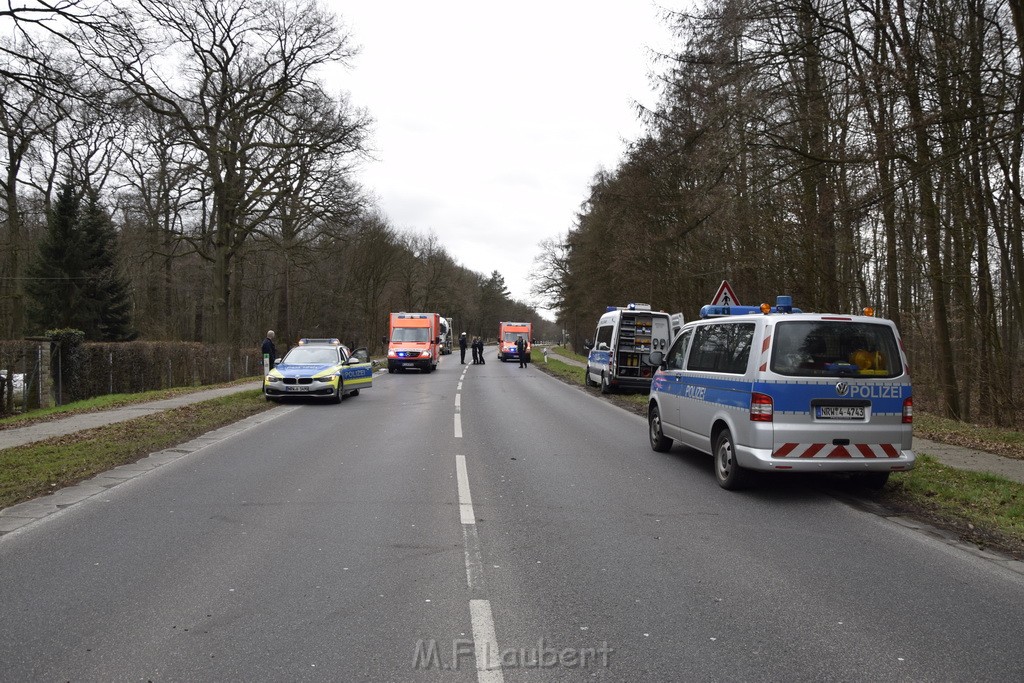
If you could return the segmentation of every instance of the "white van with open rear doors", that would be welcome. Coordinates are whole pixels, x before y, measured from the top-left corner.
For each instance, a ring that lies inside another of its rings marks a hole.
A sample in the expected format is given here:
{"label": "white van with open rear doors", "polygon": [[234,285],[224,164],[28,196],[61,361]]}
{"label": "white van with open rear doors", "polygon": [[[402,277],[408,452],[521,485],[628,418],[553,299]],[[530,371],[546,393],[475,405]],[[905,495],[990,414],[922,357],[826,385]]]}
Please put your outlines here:
{"label": "white van with open rear doors", "polygon": [[619,389],[639,389],[645,391],[649,388],[657,366],[650,362],[650,354],[655,351],[666,352],[674,330],[682,326],[682,314],[671,315],[662,311],[652,311],[649,304],[631,303],[625,307],[609,306],[607,310],[599,319],[594,339],[586,345],[588,355],[585,373],[586,386],[599,386],[603,394]]}

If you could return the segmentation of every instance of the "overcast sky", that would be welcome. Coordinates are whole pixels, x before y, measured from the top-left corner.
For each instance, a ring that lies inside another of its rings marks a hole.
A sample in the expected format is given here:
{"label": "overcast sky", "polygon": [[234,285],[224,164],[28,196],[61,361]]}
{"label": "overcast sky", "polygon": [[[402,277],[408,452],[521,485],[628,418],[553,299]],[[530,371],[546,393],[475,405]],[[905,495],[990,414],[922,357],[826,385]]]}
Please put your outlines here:
{"label": "overcast sky", "polygon": [[348,91],[355,105],[365,107],[376,121],[372,142],[377,161],[366,163],[360,181],[378,197],[380,207],[398,229],[434,234],[458,263],[479,273],[501,272],[514,299],[534,303],[529,291],[529,272],[542,240],[563,234],[571,227],[593,177],[600,168],[613,169],[624,151],[624,143],[641,135],[634,102],[652,105],[656,99],[648,77],[654,66],[649,48],[664,50],[671,45],[671,32],[660,16],[660,7],[681,8],[684,0],[521,0],[511,3],[453,0],[345,0],[333,3],[361,50],[350,69],[331,78],[331,89]]}

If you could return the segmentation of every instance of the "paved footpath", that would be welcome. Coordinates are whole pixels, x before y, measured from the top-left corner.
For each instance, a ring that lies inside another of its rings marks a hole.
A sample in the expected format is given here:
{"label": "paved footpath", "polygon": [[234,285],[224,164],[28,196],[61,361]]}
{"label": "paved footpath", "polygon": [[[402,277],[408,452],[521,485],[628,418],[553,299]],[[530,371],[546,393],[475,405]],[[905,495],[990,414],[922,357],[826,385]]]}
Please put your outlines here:
{"label": "paved footpath", "polygon": [[[942,464],[955,468],[994,474],[1024,484],[1024,460],[1016,459],[983,451],[951,445],[914,437],[913,448],[916,453],[932,456]],[[546,351],[544,357],[549,357],[573,366],[584,368],[586,363]]]}
{"label": "paved footpath", "polygon": [[19,428],[0,429],[0,450],[106,425],[121,422],[167,410],[244,391],[260,389],[262,384],[257,381],[232,386],[198,391],[170,398],[89,413],[83,413]]}

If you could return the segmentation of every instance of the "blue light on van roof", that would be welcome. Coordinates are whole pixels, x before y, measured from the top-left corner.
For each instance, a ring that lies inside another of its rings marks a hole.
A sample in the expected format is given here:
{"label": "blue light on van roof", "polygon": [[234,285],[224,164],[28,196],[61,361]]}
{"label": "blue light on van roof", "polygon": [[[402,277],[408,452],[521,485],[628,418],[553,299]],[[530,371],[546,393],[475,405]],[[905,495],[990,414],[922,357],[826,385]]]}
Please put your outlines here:
{"label": "blue light on van roof", "polygon": [[776,306],[772,307],[766,311],[763,311],[761,306],[739,306],[705,305],[700,310],[700,317],[703,318],[750,314],[759,314],[764,312],[788,314],[789,313],[802,313],[801,309],[792,306],[792,296],[781,295],[777,297]]}

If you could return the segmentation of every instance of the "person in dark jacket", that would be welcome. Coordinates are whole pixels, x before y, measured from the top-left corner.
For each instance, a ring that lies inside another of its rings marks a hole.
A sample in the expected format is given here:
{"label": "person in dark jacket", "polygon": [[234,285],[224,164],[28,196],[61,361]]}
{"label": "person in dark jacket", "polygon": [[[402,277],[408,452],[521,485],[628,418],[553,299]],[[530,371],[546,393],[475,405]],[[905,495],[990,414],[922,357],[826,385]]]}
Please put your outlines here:
{"label": "person in dark jacket", "polygon": [[484,364],[484,343],[481,338],[477,337],[475,341],[477,347],[477,351],[478,359],[480,364]]}
{"label": "person in dark jacket", "polygon": [[273,369],[277,356],[276,348],[274,343],[275,333],[273,330],[268,330],[266,338],[262,341],[261,353],[265,356],[269,358],[269,369]]}
{"label": "person in dark jacket", "polygon": [[478,337],[474,337],[471,343],[472,364],[479,364],[480,361],[478,351],[478,343],[479,339]]}
{"label": "person in dark jacket", "polygon": [[526,367],[526,343],[522,336],[519,336],[516,342],[517,353],[519,360],[519,367],[522,368]]}
{"label": "person in dark jacket", "polygon": [[459,338],[460,358],[460,364],[465,364],[465,358],[467,346],[467,337],[466,332],[462,332]]}

